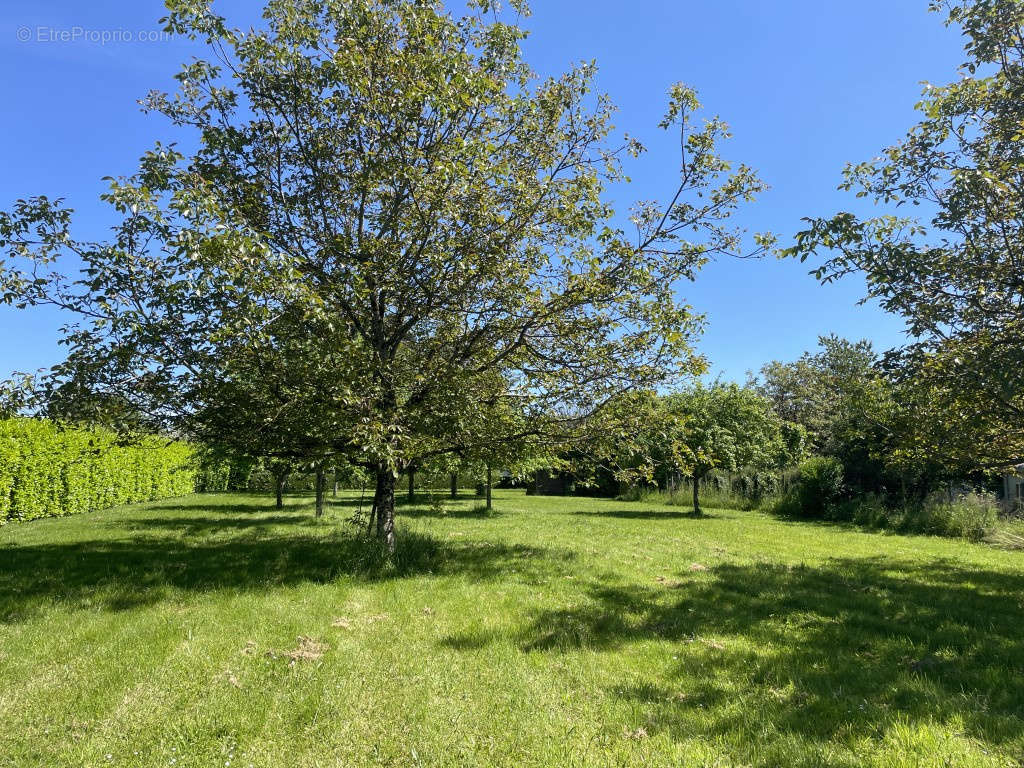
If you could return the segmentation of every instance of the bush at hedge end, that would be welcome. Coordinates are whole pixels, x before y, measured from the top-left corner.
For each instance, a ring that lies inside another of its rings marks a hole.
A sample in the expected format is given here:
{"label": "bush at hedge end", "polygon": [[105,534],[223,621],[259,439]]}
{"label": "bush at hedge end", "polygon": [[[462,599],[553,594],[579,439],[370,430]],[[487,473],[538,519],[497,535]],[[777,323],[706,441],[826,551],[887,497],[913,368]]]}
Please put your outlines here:
{"label": "bush at hedge end", "polygon": [[26,418],[0,419],[0,524],[12,520],[27,520],[87,512],[124,504],[190,494],[196,490],[196,475],[191,446],[154,436],[132,445],[120,445],[113,433],[101,429],[63,427],[48,421]]}

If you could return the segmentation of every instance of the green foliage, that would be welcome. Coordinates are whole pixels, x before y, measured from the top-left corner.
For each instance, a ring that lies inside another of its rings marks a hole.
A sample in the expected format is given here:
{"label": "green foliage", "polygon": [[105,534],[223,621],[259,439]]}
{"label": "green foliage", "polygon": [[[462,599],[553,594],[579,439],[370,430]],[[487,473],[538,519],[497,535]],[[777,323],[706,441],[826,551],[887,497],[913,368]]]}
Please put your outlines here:
{"label": "green foliage", "polygon": [[682,473],[700,479],[713,470],[738,471],[740,467],[764,468],[785,466],[793,457],[787,455],[787,446],[783,440],[781,422],[772,411],[768,402],[755,390],[732,383],[726,384],[716,383],[710,386],[698,385],[691,389],[666,396],[664,403],[666,411],[679,422],[681,432],[673,450]]}
{"label": "green foliage", "polygon": [[845,482],[852,494],[882,494],[902,504],[909,496],[921,499],[933,488],[966,478],[978,468],[972,465],[956,467],[936,459],[920,438],[926,431],[944,431],[942,410],[919,382],[901,380],[866,340],[853,342],[832,335],[819,337],[819,349],[788,363],[774,361],[765,365],[755,383],[781,417],[803,426],[815,454],[835,457],[842,463]]}
{"label": "green foliage", "polygon": [[919,533],[979,541],[1001,527],[999,503],[991,495],[975,493],[953,495],[946,491],[934,492],[923,498],[901,499],[890,494],[864,493],[850,494],[850,489],[844,480],[842,463],[833,457],[814,457],[802,463],[787,492],[773,502],[769,508],[776,513],[789,517],[799,517],[851,523],[873,529],[888,529],[905,533]]}
{"label": "green foliage", "polygon": [[195,452],[193,464],[196,470],[195,491],[202,492],[242,491],[248,489],[251,476],[258,461],[249,457],[236,455],[218,448],[212,449],[206,446],[200,446]]}
{"label": "green foliage", "polygon": [[795,482],[789,493],[793,495],[797,512],[801,515],[811,517],[823,517],[843,496],[845,491],[843,469],[842,463],[833,457],[812,457],[800,464]]}
{"label": "green foliage", "polygon": [[[636,394],[619,403],[620,421],[632,426],[632,436],[616,445],[611,460],[619,479],[640,488],[652,482],[676,499],[684,478],[691,493],[690,501],[696,514],[700,513],[699,496],[711,478],[718,492],[725,491],[725,497],[741,496],[755,503],[761,495],[777,490],[777,477],[768,478],[802,456],[805,437],[802,425],[784,423],[774,412],[769,401],[753,387],[717,382],[709,386],[701,384],[663,397]],[[739,488],[731,488],[733,473],[739,473]]]}
{"label": "green foliage", "polygon": [[886,507],[879,499],[868,497],[848,502],[849,509],[841,510],[838,516],[869,527],[887,528],[905,533],[920,533],[979,541],[997,529],[1000,522],[1000,509],[997,501],[990,495],[972,493],[964,494],[950,498],[947,493],[937,492],[922,501],[894,507]]}
{"label": "green foliage", "polygon": [[[752,499],[770,488],[761,488],[760,473],[771,474],[794,462],[803,454],[804,430],[800,425],[784,423],[774,412],[769,401],[753,387],[717,382],[709,386],[698,383],[691,388],[662,397],[635,394],[619,403],[620,423],[632,426],[632,433],[628,440],[618,442],[611,459],[620,480],[641,487],[653,481],[662,489],[676,493],[683,477],[689,479],[695,513],[699,513],[699,492],[704,490],[706,478],[717,472],[721,478],[738,472],[750,485],[739,492]],[[717,490],[724,490],[716,477]]]}
{"label": "green foliage", "polygon": [[[967,58],[953,81],[943,86],[927,84],[918,107],[921,120],[897,143],[872,160],[847,166],[843,187],[890,210],[866,220],[847,212],[811,220],[784,255],[815,259],[814,274],[825,283],[854,273],[866,280],[869,299],[905,319],[911,343],[887,361],[901,386],[900,401],[905,419],[892,455],[908,466],[941,462],[951,470],[1012,465],[1024,459],[1024,352],[1020,342],[1024,332],[1024,282],[1019,278],[1024,257],[1024,46],[1021,42],[1024,5],[1020,0],[936,0],[932,8],[948,10],[948,23],[962,28]],[[924,211],[926,216],[908,216],[910,210]]]}
{"label": "green foliage", "polygon": [[853,426],[852,422],[880,418],[879,413],[888,391],[877,367],[878,357],[869,341],[863,340],[854,342],[831,335],[818,337],[818,350],[805,353],[794,362],[772,361],[764,365],[753,384],[771,403],[774,411],[784,422],[802,426],[806,433],[810,450],[816,453],[834,453],[842,449],[845,433],[864,428]]}
{"label": "green foliage", "polygon": [[193,450],[186,444],[153,436],[134,444],[120,444],[113,433],[102,429],[64,427],[48,421],[24,418],[0,419],[0,524],[9,520],[25,520],[82,513],[124,504],[189,494],[196,490],[196,475],[193,464]]}
{"label": "green foliage", "polygon": [[[693,348],[704,321],[676,291],[712,258],[749,251],[733,216],[766,187],[751,169],[721,156],[730,129],[719,118],[702,119],[694,90],[673,85],[662,128],[678,132],[683,156],[668,204],[639,203],[628,218],[613,211],[606,189],[627,179],[622,162],[643,150],[634,140],[612,136],[613,104],[594,89],[596,66],[588,62],[554,77],[538,78],[523,57],[520,16],[491,2],[473,2],[463,15],[419,0],[275,0],[266,6],[262,25],[235,31],[202,0],[173,0],[166,21],[166,31],[208,44],[207,55],[183,66],[175,93],[152,92],[143,104],[189,135],[190,156],[163,145],[144,155],[136,175],[112,180],[105,196],[119,220],[110,243],[84,243],[72,237],[70,211],[47,197],[22,200],[0,218],[0,246],[8,257],[0,274],[0,302],[55,304],[84,318],[67,340],[71,353],[43,389],[110,393],[117,412],[149,414],[206,444],[224,442],[239,453],[301,459],[342,455],[374,471],[384,536],[391,537],[395,475],[444,452],[491,464],[522,458],[524,442],[562,445],[579,425],[623,392],[664,388],[705,367]],[[66,253],[76,253],[71,275],[61,271]],[[763,251],[771,238],[758,237],[755,252]]]}
{"label": "green foliage", "polygon": [[748,472],[780,469],[800,457],[803,440],[802,429],[796,425],[785,426],[772,410],[770,402],[753,388],[717,382],[709,386],[699,384],[663,397],[630,397],[621,404],[621,423],[631,425],[633,434],[613,459],[623,479],[632,482],[653,480],[664,488],[680,476],[703,478],[715,470],[731,473],[739,472],[741,468]]}

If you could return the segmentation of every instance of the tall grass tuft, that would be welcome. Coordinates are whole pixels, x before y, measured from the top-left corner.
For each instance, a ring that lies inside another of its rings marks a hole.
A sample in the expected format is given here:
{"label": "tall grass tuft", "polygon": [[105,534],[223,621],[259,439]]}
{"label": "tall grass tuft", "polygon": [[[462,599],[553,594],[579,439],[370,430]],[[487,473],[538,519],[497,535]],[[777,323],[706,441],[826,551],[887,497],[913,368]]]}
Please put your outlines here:
{"label": "tall grass tuft", "polygon": [[937,492],[920,501],[900,503],[879,494],[865,494],[826,503],[806,503],[808,495],[807,489],[797,489],[777,500],[769,508],[779,516],[812,518],[840,522],[848,522],[871,529],[885,529],[906,533],[916,533],[966,539],[976,541],[989,538],[1000,528],[1008,525],[1001,517],[998,500],[992,495],[972,492],[953,497],[944,492]]}
{"label": "tall grass tuft", "polygon": [[967,539],[977,541],[994,531],[1000,520],[1000,508],[997,500],[992,494],[976,493],[966,493],[951,499],[944,494],[935,494],[929,497],[921,504],[905,508],[895,528],[905,532],[919,532]]}

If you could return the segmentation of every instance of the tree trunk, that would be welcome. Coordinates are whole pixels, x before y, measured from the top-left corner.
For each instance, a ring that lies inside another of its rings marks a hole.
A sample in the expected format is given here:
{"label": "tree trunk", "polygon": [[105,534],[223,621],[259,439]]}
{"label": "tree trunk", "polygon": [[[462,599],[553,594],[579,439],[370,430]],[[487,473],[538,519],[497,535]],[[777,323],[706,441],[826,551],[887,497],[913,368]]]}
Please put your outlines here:
{"label": "tree trunk", "polygon": [[377,524],[376,526],[378,539],[382,541],[389,552],[393,553],[395,549],[395,534],[394,525],[395,503],[395,491],[396,479],[391,469],[385,466],[377,469],[378,479],[376,509]]}
{"label": "tree trunk", "polygon": [[318,464],[316,468],[315,497],[316,517],[319,518],[323,516],[324,508],[324,500],[326,481],[325,471],[322,465]]}
{"label": "tree trunk", "polygon": [[367,526],[367,535],[369,535],[373,532],[375,522],[377,518],[378,503],[381,492],[381,476],[378,472],[375,479],[375,489]]}
{"label": "tree trunk", "polygon": [[492,507],[492,469],[490,464],[488,462],[486,472],[486,509],[490,510]]}
{"label": "tree trunk", "polygon": [[408,473],[408,501],[410,504],[414,503],[415,497],[414,486],[415,488],[415,469],[410,466]]}
{"label": "tree trunk", "polygon": [[339,485],[338,472],[336,466],[333,470],[333,483],[332,496],[336,498],[338,495]]}
{"label": "tree trunk", "polygon": [[450,495],[452,499],[456,499],[458,495],[458,473],[452,473],[450,479]]}
{"label": "tree trunk", "polygon": [[693,503],[693,514],[698,517],[703,515],[699,502],[699,486],[700,478],[695,475],[692,481]]}
{"label": "tree trunk", "polygon": [[283,509],[283,494],[288,474],[286,471],[275,476],[276,504],[277,509]]}

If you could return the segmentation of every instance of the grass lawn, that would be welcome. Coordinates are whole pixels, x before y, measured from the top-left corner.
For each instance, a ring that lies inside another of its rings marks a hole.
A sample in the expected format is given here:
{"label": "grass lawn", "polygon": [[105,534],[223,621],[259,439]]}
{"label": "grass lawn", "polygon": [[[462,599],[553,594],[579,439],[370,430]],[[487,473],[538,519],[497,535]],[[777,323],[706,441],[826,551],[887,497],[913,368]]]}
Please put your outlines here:
{"label": "grass lawn", "polygon": [[401,549],[396,568],[380,569],[346,530],[356,496],[336,498],[324,520],[313,520],[310,497],[292,497],[281,512],[263,495],[198,496],[0,528],[0,766],[255,766],[954,766],[1021,766],[1024,749],[1024,555],[951,540],[863,533],[841,527],[780,521],[755,512],[713,511],[703,520],[640,502],[532,497],[500,490],[492,516],[482,516],[468,494],[440,511],[425,504],[401,509]]}

